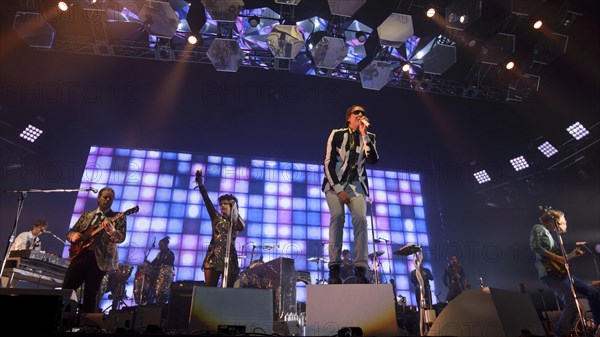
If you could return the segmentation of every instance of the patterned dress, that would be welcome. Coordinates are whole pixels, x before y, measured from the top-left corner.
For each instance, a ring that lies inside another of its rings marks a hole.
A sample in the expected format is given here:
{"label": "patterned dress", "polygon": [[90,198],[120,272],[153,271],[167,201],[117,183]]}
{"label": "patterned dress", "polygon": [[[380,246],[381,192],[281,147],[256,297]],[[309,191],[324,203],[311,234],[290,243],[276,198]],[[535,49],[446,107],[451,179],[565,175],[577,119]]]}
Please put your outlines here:
{"label": "patterned dress", "polygon": [[[203,269],[213,269],[220,272],[224,272],[227,243],[227,239],[231,223],[229,218],[224,218],[216,209],[209,197],[206,188],[201,184],[199,188],[203,198],[206,207],[211,219],[212,227],[212,236],[203,265]],[[239,267],[237,253],[235,246],[235,240],[239,232],[245,229],[246,224],[240,216],[233,225],[233,230],[231,234],[230,256],[229,265],[229,275],[237,275],[239,272]]]}

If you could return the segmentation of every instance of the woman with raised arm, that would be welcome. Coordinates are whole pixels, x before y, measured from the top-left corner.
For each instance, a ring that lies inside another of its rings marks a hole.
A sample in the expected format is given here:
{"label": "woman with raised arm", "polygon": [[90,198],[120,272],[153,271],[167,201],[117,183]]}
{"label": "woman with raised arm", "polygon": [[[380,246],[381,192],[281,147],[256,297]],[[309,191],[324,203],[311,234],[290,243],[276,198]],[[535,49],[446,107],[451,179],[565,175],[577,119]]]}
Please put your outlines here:
{"label": "woman with raised arm", "polygon": [[[232,287],[239,273],[239,267],[237,253],[235,246],[235,240],[239,232],[245,229],[246,225],[244,221],[239,215],[236,197],[230,194],[226,194],[219,196],[218,200],[220,208],[220,214],[216,209],[209,197],[203,182],[202,171],[198,170],[196,173],[196,180],[207,210],[211,219],[212,227],[212,236],[203,265],[206,286],[217,286],[219,280],[222,276],[222,283],[228,287]],[[228,254],[229,259],[225,259]]]}

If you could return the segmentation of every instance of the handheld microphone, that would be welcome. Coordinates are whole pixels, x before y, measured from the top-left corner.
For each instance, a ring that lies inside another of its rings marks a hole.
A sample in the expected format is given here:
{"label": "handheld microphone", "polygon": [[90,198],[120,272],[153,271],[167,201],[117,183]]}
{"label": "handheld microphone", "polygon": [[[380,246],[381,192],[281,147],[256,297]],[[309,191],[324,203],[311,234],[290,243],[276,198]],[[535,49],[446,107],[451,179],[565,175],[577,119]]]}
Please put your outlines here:
{"label": "handheld microphone", "polygon": [[580,245],[585,245],[588,243],[584,241],[581,242],[576,242],[575,244],[579,246]]}
{"label": "handheld microphone", "polygon": [[152,243],[152,248],[156,247],[155,246],[156,241],[156,237],[154,237],[153,244]]}
{"label": "handheld microphone", "polygon": [[366,120],[364,119],[360,119],[361,123],[363,123],[367,128],[370,127],[370,123]]}

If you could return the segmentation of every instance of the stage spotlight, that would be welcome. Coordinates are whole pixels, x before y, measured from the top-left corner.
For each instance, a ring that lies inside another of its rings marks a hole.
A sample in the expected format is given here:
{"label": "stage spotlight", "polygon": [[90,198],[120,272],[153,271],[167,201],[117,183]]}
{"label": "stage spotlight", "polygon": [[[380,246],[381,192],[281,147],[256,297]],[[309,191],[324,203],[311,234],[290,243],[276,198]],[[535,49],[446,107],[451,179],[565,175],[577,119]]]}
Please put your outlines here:
{"label": "stage spotlight", "polygon": [[541,20],[537,20],[533,25],[534,30],[535,29],[538,29],[542,27],[543,23]]}
{"label": "stage spotlight", "polygon": [[483,184],[483,183],[491,181],[491,179],[487,172],[484,170],[476,172],[475,171],[474,176],[475,178],[479,184]]}
{"label": "stage spotlight", "polygon": [[474,22],[481,18],[482,12],[482,1],[466,0],[456,0],[449,4],[445,9],[446,27],[451,29],[464,30]]}
{"label": "stage spotlight", "polygon": [[402,71],[408,73],[410,71],[411,67],[412,66],[408,63],[405,63],[402,67]]}
{"label": "stage spotlight", "polygon": [[510,162],[515,170],[515,171],[519,171],[529,167],[529,165],[523,156],[519,156],[510,160]]}
{"label": "stage spotlight", "polygon": [[188,36],[187,40],[189,44],[195,45],[198,43],[198,39],[197,36],[196,36],[192,34],[193,35]]}
{"label": "stage spotlight", "polygon": [[538,145],[538,150],[541,152],[548,158],[552,156],[558,152],[558,150],[551,144],[547,141],[545,142],[539,146]]}
{"label": "stage spotlight", "polygon": [[42,130],[30,124],[21,132],[20,137],[31,142],[32,143],[36,141],[36,140],[43,132]]}
{"label": "stage spotlight", "polygon": [[254,15],[248,19],[248,23],[251,27],[255,28],[256,27],[260,24],[260,18],[258,16]]}
{"label": "stage spotlight", "polygon": [[566,129],[576,140],[579,140],[589,134],[589,132],[583,125],[578,122],[576,122],[576,123],[570,126]]}
{"label": "stage spotlight", "polygon": [[434,8],[429,8],[426,12],[426,16],[430,18],[433,18],[431,17],[435,16],[436,12]]}
{"label": "stage spotlight", "polygon": [[510,62],[507,62],[505,66],[507,70],[512,70],[514,68],[515,64],[513,61],[508,61]]}
{"label": "stage spotlight", "polygon": [[357,31],[355,34],[355,36],[358,41],[358,42],[363,43],[367,40],[367,35],[362,31]]}
{"label": "stage spotlight", "polygon": [[57,5],[60,10],[64,12],[65,11],[67,11],[69,7],[67,3],[63,1],[59,1]]}

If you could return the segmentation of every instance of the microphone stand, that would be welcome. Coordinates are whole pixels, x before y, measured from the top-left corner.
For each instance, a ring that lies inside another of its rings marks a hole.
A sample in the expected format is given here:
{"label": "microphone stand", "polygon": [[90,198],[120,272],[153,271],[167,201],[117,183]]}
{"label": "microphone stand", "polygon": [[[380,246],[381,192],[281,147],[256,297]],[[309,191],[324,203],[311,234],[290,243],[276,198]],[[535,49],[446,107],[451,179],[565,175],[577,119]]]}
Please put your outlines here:
{"label": "microphone stand", "polygon": [[371,206],[370,219],[371,217],[371,232],[373,240],[372,244],[373,248],[373,276],[375,281],[374,283],[379,285],[378,266],[379,262],[378,259],[375,240],[375,225],[373,213],[373,202],[371,197],[369,197],[369,202]]}
{"label": "microphone stand", "polygon": [[413,262],[415,267],[415,273],[419,286],[420,299],[418,304],[419,308],[420,317],[419,322],[419,330],[421,336],[425,336],[427,332],[426,317],[426,303],[424,286],[424,282],[422,274],[422,253],[421,248],[413,254],[414,258]]}
{"label": "microphone stand", "polygon": [[[147,273],[146,269],[144,269],[144,275],[142,275],[142,279],[140,292],[139,303],[141,305],[143,304],[142,301],[144,297],[144,288],[146,276],[145,274]],[[150,262],[147,259],[151,250],[156,247],[155,246],[155,242],[153,242],[152,246],[148,249],[145,255],[144,260],[144,264],[146,264],[146,268],[152,268],[151,264],[150,264],[146,262]],[[148,294],[146,294],[146,298],[148,301]],[[151,292],[149,288],[148,293]]]}
{"label": "microphone stand", "polygon": [[63,241],[60,237],[56,236],[53,232],[47,231],[43,232],[51,235],[56,239],[65,245],[69,244],[68,243],[67,241]]}
{"label": "microphone stand", "polygon": [[95,193],[96,190],[90,187],[86,189],[49,189],[45,190],[41,189],[14,190],[5,190],[4,193],[19,193],[17,201],[18,201],[16,214],[11,233],[9,236],[5,252],[3,257],[2,262],[0,269],[0,275],[4,275],[3,274],[10,251],[10,249],[17,233],[18,224],[20,217],[24,204],[25,199],[28,193],[42,193],[65,192],[76,192],[91,191]]}
{"label": "microphone stand", "polygon": [[568,255],[564,246],[564,243],[559,229],[558,222],[554,220],[555,231],[557,236],[560,250],[565,262],[564,266],[566,271],[569,282],[570,290],[574,299],[582,328],[585,332],[586,326],[585,319],[583,315],[581,307],[576,293],[568,259]]}
{"label": "microphone stand", "polygon": [[224,264],[224,268],[222,284],[222,288],[227,288],[228,283],[229,271],[229,264],[231,249],[231,245],[233,225],[233,208],[238,206],[233,203],[231,206],[230,211],[230,217],[229,221],[230,225],[228,230],[226,251]]}

